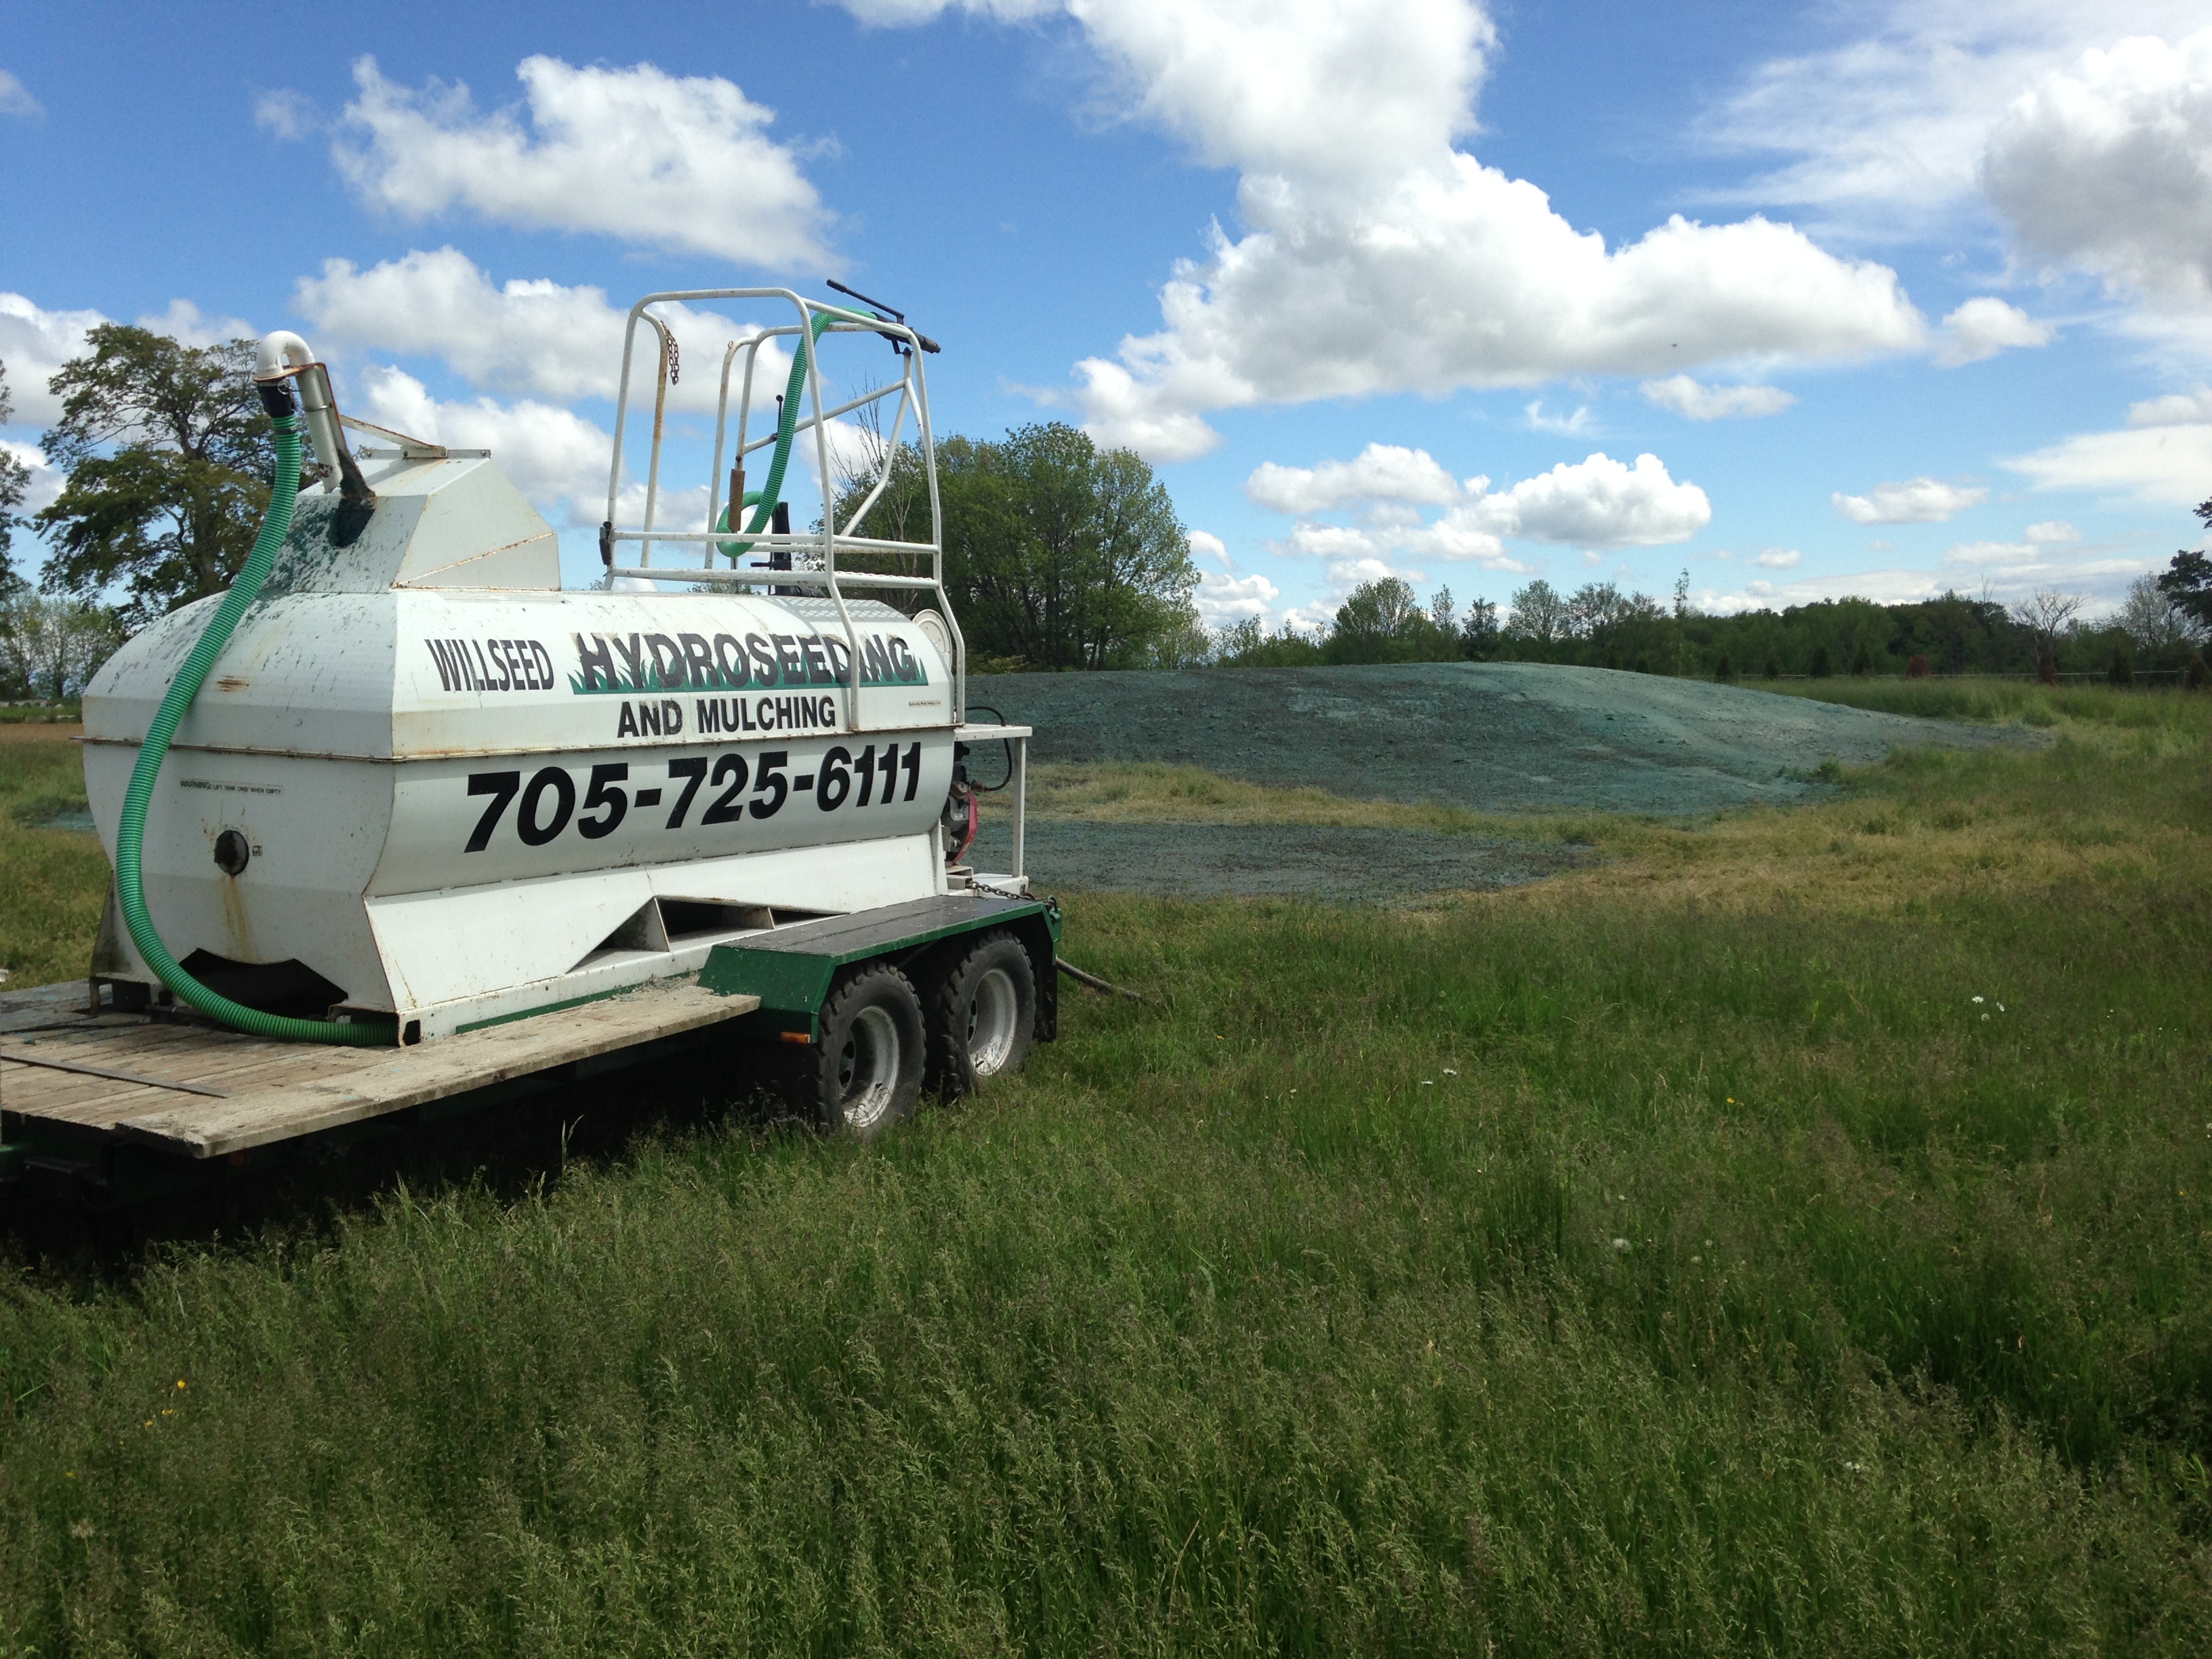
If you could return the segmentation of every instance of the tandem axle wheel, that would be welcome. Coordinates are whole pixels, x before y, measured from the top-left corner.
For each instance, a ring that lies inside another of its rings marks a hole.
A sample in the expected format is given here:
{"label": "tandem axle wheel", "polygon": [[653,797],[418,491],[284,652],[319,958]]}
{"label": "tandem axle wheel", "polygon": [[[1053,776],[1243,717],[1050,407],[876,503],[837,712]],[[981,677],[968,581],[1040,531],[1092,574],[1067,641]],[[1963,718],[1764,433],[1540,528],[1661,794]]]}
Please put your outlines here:
{"label": "tandem axle wheel", "polygon": [[925,1091],[953,1098],[986,1090],[1024,1066],[1037,1036],[1037,988],[1031,953],[1012,933],[998,930],[958,939],[902,967],[881,960],[848,970],[821,1007],[816,1038],[795,1079],[798,1109],[825,1132],[873,1139],[913,1113]]}

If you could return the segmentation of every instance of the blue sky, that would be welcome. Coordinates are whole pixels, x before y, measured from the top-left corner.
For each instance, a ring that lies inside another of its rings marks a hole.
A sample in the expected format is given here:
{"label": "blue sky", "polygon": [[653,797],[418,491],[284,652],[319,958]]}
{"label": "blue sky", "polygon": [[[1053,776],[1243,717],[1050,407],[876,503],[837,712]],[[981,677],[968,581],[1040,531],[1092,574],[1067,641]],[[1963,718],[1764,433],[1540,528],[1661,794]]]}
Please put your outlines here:
{"label": "blue sky", "polygon": [[[1680,569],[1709,606],[2057,588],[2105,604],[2200,532],[2187,507],[2212,492],[2212,36],[2195,5],[1946,3],[1807,8],[1309,0],[853,0],[808,7],[15,7],[0,57],[0,344],[17,411],[1,437],[35,465],[47,377],[98,319],[149,319],[191,337],[292,326],[333,362],[349,411],[492,448],[559,526],[572,580],[592,576],[622,308],[647,289],[844,280],[901,306],[946,349],[928,364],[938,428],[988,436],[1032,418],[1066,418],[1152,458],[1195,536],[1206,617],[1311,623],[1375,574],[1502,601],[1534,574],[1669,591]],[[712,357],[723,313],[679,325],[692,364]],[[705,477],[691,409],[680,464]]]}

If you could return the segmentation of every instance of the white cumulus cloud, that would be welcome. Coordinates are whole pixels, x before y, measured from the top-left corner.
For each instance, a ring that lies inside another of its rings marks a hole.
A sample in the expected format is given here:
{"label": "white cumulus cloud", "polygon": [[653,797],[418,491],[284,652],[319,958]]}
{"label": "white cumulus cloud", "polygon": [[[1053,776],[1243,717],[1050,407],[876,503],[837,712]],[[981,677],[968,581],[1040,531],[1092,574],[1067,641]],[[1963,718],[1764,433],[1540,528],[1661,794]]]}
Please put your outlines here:
{"label": "white cumulus cloud", "polygon": [[284,88],[264,93],[255,102],[255,124],[280,139],[289,142],[305,138],[326,125],[321,113],[311,99],[294,89]]}
{"label": "white cumulus cloud", "polygon": [[2212,387],[2198,386],[2192,393],[2170,394],[2130,404],[2126,425],[2136,428],[2187,425],[2212,421]]}
{"label": "white cumulus cloud", "polygon": [[1531,429],[1559,435],[1581,436],[1596,429],[1587,405],[1577,407],[1570,416],[1547,415],[1544,410],[1541,399],[1537,399],[1524,405],[1523,413],[1526,422]]}
{"label": "white cumulus cloud", "polygon": [[1242,577],[1208,570],[1201,571],[1194,601],[1201,622],[1211,628],[1224,628],[1248,618],[1268,617],[1281,590],[1265,575],[1255,573]]}
{"label": "white cumulus cloud", "polygon": [[1686,539],[1711,521],[1712,509],[1704,491],[1694,483],[1674,482],[1657,456],[1646,453],[1627,465],[1599,452],[1577,465],[1561,464],[1498,493],[1479,493],[1473,506],[1497,534],[1594,549],[1662,544]]}
{"label": "white cumulus cloud", "polygon": [[1762,385],[1706,386],[1686,374],[1678,374],[1644,382],[1640,389],[1647,400],[1692,421],[1707,422],[1725,418],[1755,418],[1778,414],[1796,403],[1795,396],[1778,387]]}
{"label": "white cumulus cloud", "polygon": [[1753,556],[1751,562],[1759,567],[1771,569],[1787,569],[1796,568],[1802,561],[1802,553],[1796,550],[1768,550]]}
{"label": "white cumulus cloud", "polygon": [[44,116],[44,107],[15,74],[0,69],[0,114],[35,120]]}
{"label": "white cumulus cloud", "polygon": [[1302,515],[1335,510],[1352,503],[1369,501],[1443,506],[1460,499],[1460,483],[1425,450],[1370,442],[1352,462],[1328,461],[1315,468],[1289,467],[1268,461],[1255,470],[1245,483],[1245,495],[1256,505],[1280,513]]}
{"label": "white cumulus cloud", "polygon": [[2052,544],[2075,542],[2081,539],[2080,532],[2070,522],[2064,520],[2048,520],[2029,525],[2023,532],[2025,540],[2034,544]]}
{"label": "white cumulus cloud", "polygon": [[173,300],[164,313],[143,315],[135,319],[137,326],[174,338],[187,346],[207,347],[225,344],[237,338],[258,338],[259,332],[250,321],[231,316],[208,317],[193,301],[181,298]]}
{"label": "white cumulus cloud", "polygon": [[[15,424],[45,426],[60,418],[62,403],[47,390],[50,379],[69,361],[86,353],[90,329],[112,320],[95,309],[46,310],[21,294],[0,292],[0,363],[5,363]],[[256,336],[254,325],[236,317],[208,317],[190,299],[173,299],[164,312],[138,316],[135,325],[198,348]]]}
{"label": "white cumulus cloud", "polygon": [[5,362],[15,423],[45,427],[60,417],[61,403],[47,391],[49,380],[69,360],[82,353],[89,329],[110,319],[96,310],[46,310],[20,294],[0,291],[0,362]]}
{"label": "white cumulus cloud", "polygon": [[790,149],[765,135],[775,114],[721,77],[672,76],[647,63],[628,68],[577,67],[542,54],[524,59],[516,72],[525,91],[522,108],[480,112],[465,85],[429,82],[418,91],[386,81],[369,57],[354,65],[358,95],[343,113],[332,158],[367,203],[412,220],[465,209],[495,222],[526,228],[595,233],[656,248],[720,255],[746,265],[779,268],[823,263],[827,210]]}
{"label": "white cumulus cloud", "polygon": [[1657,544],[1686,539],[1711,521],[1711,502],[1698,485],[1674,481],[1656,455],[1640,454],[1632,465],[1596,452],[1580,463],[1565,463],[1497,491],[1483,476],[1460,483],[1425,450],[1371,443],[1352,462],[1329,461],[1310,469],[1265,463],[1247,479],[1246,494],[1255,504],[1288,514],[1311,515],[1369,502],[1446,506],[1449,510],[1426,526],[1404,514],[1378,514],[1364,528],[1307,523],[1295,528],[1290,542],[1296,551],[1339,557],[1344,548],[1415,547],[1438,558],[1494,558],[1502,552],[1501,538],[1510,537],[1595,549]]}
{"label": "white cumulus cloud", "polygon": [[[437,357],[476,388],[558,400],[614,396],[619,374],[625,312],[610,305],[601,288],[518,278],[498,286],[467,257],[450,246],[427,252],[417,251],[362,271],[345,259],[326,259],[319,276],[302,277],[295,288],[295,306],[311,324],[311,342],[326,353],[374,351]],[[680,376],[671,393],[672,407],[712,411],[719,393],[721,356],[727,342],[754,332],[714,313],[678,305],[655,307],[677,339]],[[756,374],[756,401],[784,384],[790,358],[772,343],[762,348]],[[654,341],[641,329],[639,362],[633,368],[633,395],[650,395]],[[741,365],[732,380],[735,402]]]}
{"label": "white cumulus cloud", "polygon": [[2082,55],[2075,64],[2045,76],[2013,102],[1990,133],[1982,176],[1990,202],[2011,220],[2027,252],[2052,264],[2087,270],[2159,302],[2199,309],[2212,304],[2212,27],[2172,41],[2142,34]]}
{"label": "white cumulus cloud", "polygon": [[1704,126],[1708,142],[1747,154],[1786,159],[1735,190],[1711,192],[1715,199],[1815,207],[1864,234],[1896,238],[1924,232],[1973,198],[1992,130],[2027,88],[2077,64],[2085,51],[2138,34],[2177,37],[2203,26],[2202,0],[2105,0],[2094,6],[2063,0],[1875,0],[1835,14],[1847,33],[1836,46],[1761,62],[1710,114]]}
{"label": "white cumulus cloud", "polygon": [[[1582,373],[1652,374],[1741,357],[1828,362],[1920,345],[1926,325],[1886,266],[1830,255],[1795,228],[1759,217],[1713,226],[1676,216],[1619,247],[1568,222],[1537,186],[1485,166],[1455,143],[1470,131],[1494,30],[1472,0],[1069,0],[1066,8],[1104,64],[1115,107],[1173,133],[1203,162],[1238,168],[1240,234],[1216,228],[1203,257],[1178,264],[1161,291],[1163,328],[1078,363],[1076,399],[1093,434],[1165,461],[1202,454],[1217,439],[1206,416],[1223,409],[1365,394],[1524,386]],[[940,9],[860,0],[855,9],[880,21],[911,20]]]}
{"label": "white cumulus cloud", "polygon": [[2076,434],[2024,456],[2006,459],[2001,465],[2030,478],[2038,489],[2091,490],[2125,495],[2142,504],[2192,506],[2206,496],[2206,480],[2212,477],[2212,414],[2192,419],[2174,419],[2173,398],[2152,399],[2160,417],[2138,424],[2132,417],[2147,406],[2136,404],[2127,428]]}
{"label": "white cumulus cloud", "polygon": [[380,425],[417,437],[459,447],[485,448],[521,492],[542,508],[574,501],[578,520],[597,523],[604,515],[611,435],[570,410],[526,399],[504,404],[487,397],[471,401],[441,400],[433,397],[420,380],[396,368],[369,366],[360,374],[362,416]]}
{"label": "white cumulus cloud", "polygon": [[1943,319],[1943,334],[1934,360],[1939,367],[1955,367],[1985,360],[2008,348],[2037,348],[2049,343],[2055,331],[2051,325],[2035,320],[2026,311],[1992,296],[1971,298]]}
{"label": "white cumulus cloud", "polygon": [[1947,521],[1955,514],[1985,500],[1990,491],[1984,487],[1957,487],[1926,476],[1906,481],[1880,483],[1864,496],[1837,493],[1831,497],[1836,509],[1856,524],[1869,526]]}

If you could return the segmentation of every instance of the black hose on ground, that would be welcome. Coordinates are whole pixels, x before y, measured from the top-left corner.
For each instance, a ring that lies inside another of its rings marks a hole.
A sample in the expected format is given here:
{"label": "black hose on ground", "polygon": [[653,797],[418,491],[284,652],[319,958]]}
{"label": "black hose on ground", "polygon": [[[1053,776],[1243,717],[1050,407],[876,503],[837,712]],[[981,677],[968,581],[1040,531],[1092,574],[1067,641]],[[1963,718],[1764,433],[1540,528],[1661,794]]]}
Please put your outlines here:
{"label": "black hose on ground", "polygon": [[1096,975],[1077,968],[1061,959],[1055,957],[1055,965],[1059,971],[1082,985],[1097,991],[1145,1003],[1150,1000],[1141,994],[1115,985]]}

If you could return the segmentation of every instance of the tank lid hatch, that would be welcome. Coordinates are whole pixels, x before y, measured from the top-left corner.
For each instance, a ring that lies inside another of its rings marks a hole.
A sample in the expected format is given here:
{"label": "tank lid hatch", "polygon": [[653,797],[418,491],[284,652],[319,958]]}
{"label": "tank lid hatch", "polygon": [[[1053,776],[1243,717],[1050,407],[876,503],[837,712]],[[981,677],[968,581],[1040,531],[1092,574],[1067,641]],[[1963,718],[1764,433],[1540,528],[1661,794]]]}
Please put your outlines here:
{"label": "tank lid hatch", "polygon": [[558,590],[561,585],[557,539],[551,527],[492,461],[479,455],[434,459],[380,459],[362,469],[376,500],[366,511],[324,485],[301,494],[295,507],[292,530],[264,592],[370,592],[395,587],[495,590]]}

